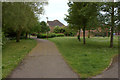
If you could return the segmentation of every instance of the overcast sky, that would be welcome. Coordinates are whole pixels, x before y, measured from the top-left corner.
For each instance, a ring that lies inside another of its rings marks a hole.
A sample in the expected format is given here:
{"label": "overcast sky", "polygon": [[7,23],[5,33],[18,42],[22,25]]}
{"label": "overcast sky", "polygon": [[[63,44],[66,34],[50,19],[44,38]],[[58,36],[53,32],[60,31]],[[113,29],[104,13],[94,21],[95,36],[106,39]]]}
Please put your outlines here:
{"label": "overcast sky", "polygon": [[48,20],[51,21],[56,20],[56,19],[63,23],[65,25],[67,25],[67,22],[63,19],[65,18],[65,14],[68,14],[67,10],[69,9],[68,4],[67,6],[68,0],[48,0],[49,5],[48,3],[48,5],[43,8],[45,8],[45,12],[43,16],[42,14],[40,21],[45,21],[46,22],[47,21],[46,17],[48,17]]}

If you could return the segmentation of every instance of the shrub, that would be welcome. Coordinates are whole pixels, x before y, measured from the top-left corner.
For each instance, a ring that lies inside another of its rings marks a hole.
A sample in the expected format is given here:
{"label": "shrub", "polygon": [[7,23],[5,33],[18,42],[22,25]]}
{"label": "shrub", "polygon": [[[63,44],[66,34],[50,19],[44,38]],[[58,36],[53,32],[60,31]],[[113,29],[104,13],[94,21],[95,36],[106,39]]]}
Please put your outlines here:
{"label": "shrub", "polygon": [[2,46],[4,46],[7,42],[8,40],[5,36],[4,32],[2,32]]}
{"label": "shrub", "polygon": [[39,34],[41,33],[37,34],[37,38],[46,38],[46,34]]}
{"label": "shrub", "polygon": [[63,33],[66,35],[64,36],[75,36],[76,34],[76,33],[71,31],[67,31]]}
{"label": "shrub", "polygon": [[69,28],[65,28],[65,30],[64,35],[67,36],[74,36],[78,33],[74,30]]}
{"label": "shrub", "polygon": [[48,37],[49,38],[56,37],[56,34],[54,33],[49,33],[51,34],[46,35],[48,34],[39,34],[38,33],[37,38],[47,38]]}
{"label": "shrub", "polygon": [[56,34],[54,33],[50,33],[49,35],[48,33],[48,38],[56,37]]}
{"label": "shrub", "polygon": [[46,37],[51,38],[56,37],[60,37],[64,36],[64,34],[60,34],[50,33],[51,34],[46,35],[48,34],[39,34],[38,33],[37,38],[48,38]]}
{"label": "shrub", "polygon": [[56,26],[53,31],[55,32],[53,33],[64,33],[65,32],[65,28],[63,27]]}
{"label": "shrub", "polygon": [[64,36],[64,34],[56,34],[56,37],[60,37]]}
{"label": "shrub", "polygon": [[60,27],[59,26],[55,26],[54,30],[52,31],[55,33],[60,33]]}

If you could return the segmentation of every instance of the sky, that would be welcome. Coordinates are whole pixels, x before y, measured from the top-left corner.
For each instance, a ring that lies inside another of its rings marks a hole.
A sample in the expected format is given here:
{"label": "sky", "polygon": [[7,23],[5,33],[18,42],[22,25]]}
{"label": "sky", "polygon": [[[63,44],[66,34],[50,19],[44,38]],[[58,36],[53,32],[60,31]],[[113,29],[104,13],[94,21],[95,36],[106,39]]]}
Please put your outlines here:
{"label": "sky", "polygon": [[67,25],[67,22],[63,19],[65,18],[65,14],[68,14],[68,12],[67,12],[69,8],[67,4],[68,2],[68,0],[48,0],[48,5],[44,7],[45,11],[44,15],[41,15],[40,17],[40,21],[45,21],[46,22],[47,21],[46,17],[48,17],[48,21],[52,21],[57,19],[58,20],[64,24],[65,25]]}

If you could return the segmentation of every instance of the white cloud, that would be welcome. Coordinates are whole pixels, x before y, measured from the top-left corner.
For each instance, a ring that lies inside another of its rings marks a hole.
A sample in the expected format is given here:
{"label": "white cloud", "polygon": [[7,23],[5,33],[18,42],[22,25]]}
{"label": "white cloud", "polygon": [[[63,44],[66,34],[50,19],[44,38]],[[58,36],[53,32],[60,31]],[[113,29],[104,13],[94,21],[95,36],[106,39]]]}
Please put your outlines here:
{"label": "white cloud", "polygon": [[45,14],[41,17],[40,21],[46,21],[46,17],[50,18],[49,19],[49,20],[53,20],[57,19],[63,23],[63,24],[67,25],[67,23],[65,20],[64,22],[65,14],[68,14],[67,9],[68,11],[68,7],[69,8],[67,4],[68,2],[68,0],[50,0],[47,2],[49,2],[48,6],[45,6]]}

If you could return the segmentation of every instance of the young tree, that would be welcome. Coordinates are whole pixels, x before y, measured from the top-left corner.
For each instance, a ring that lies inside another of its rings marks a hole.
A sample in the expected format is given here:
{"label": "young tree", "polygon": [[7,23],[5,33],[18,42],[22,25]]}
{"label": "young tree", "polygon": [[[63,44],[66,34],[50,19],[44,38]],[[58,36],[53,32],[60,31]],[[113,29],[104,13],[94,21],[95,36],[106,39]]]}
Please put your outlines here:
{"label": "young tree", "polygon": [[[112,2],[110,2],[106,3],[102,3],[99,8],[100,8],[100,11],[103,12],[99,14],[102,15],[102,19],[100,15],[100,17],[101,19],[99,20],[104,19],[102,22],[101,20],[102,24],[107,25],[111,26],[110,27],[111,32],[110,37],[110,46],[112,49],[113,45],[113,35],[115,27],[116,24],[118,24],[114,22],[119,21],[117,17],[119,15],[118,8],[119,10],[118,5],[118,3]],[[113,1],[114,1],[115,0],[113,0]]]}
{"label": "young tree", "polygon": [[66,16],[65,20],[69,23],[74,25],[78,25],[75,27],[78,27],[79,31],[79,35],[80,35],[80,31],[82,27],[83,33],[83,43],[85,44],[86,43],[85,38],[85,30],[88,26],[89,28],[88,23],[89,21],[93,21],[93,19],[91,18],[90,20],[90,17],[97,17],[96,15],[97,13],[97,7],[96,3],[92,3],[82,2],[77,3],[79,2],[71,2],[68,4],[70,8],[69,7],[68,13],[69,11],[69,15]]}
{"label": "young tree", "polygon": [[46,22],[42,21],[41,23],[40,21],[41,28],[41,32],[44,33],[50,31],[50,29]]}

